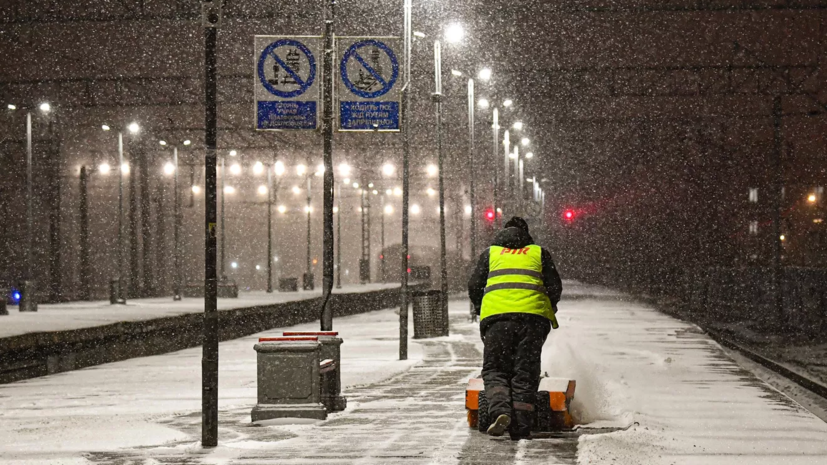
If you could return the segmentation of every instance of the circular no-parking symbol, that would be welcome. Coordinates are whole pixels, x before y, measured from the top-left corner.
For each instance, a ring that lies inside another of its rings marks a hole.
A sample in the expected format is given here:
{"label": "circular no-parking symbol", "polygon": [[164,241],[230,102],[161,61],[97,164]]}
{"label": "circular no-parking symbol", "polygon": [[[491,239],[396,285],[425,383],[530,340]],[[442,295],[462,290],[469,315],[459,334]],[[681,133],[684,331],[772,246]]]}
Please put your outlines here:
{"label": "circular no-parking symbol", "polygon": [[382,42],[372,39],[367,39],[355,43],[349,47],[342,58],[340,65],[340,71],[344,85],[354,94],[362,98],[371,99],[387,94],[393,87],[399,76],[399,64],[397,58],[392,49]]}
{"label": "circular no-parking symbol", "polygon": [[316,61],[311,51],[301,42],[291,39],[280,39],[267,46],[261,53],[257,67],[258,77],[263,87],[270,93],[282,98],[294,98],[303,94],[313,85],[316,75]]}

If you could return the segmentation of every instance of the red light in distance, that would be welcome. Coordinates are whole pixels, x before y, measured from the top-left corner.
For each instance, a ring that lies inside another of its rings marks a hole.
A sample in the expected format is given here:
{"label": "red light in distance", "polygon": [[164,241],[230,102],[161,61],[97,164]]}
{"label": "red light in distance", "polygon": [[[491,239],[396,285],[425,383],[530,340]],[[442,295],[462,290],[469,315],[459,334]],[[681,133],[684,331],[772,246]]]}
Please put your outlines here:
{"label": "red light in distance", "polygon": [[564,218],[567,220],[573,220],[575,214],[573,210],[566,210],[564,213]]}

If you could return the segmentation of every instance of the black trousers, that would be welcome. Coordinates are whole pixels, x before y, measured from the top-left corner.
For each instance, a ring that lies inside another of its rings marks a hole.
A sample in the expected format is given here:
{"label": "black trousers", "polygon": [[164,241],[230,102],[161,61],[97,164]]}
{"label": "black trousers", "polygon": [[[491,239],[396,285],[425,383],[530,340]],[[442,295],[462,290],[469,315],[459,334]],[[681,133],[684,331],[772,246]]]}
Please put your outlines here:
{"label": "black trousers", "polygon": [[550,320],[537,315],[514,313],[488,317],[482,320],[480,329],[484,344],[483,377],[486,397],[489,402],[489,412],[492,419],[502,414],[508,414],[512,417],[511,435],[521,437],[530,435],[534,403],[540,379],[542,348],[551,328]]}

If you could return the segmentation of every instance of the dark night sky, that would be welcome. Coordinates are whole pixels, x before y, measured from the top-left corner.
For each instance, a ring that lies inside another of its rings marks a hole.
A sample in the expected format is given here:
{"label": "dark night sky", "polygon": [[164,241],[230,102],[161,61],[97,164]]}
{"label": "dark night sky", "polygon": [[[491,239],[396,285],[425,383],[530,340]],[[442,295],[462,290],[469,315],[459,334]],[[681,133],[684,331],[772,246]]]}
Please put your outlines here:
{"label": "dark night sky", "polygon": [[[784,166],[791,193],[824,184],[825,117],[808,114],[820,108],[812,100],[827,101],[823,72],[825,2],[739,1],[462,1],[414,0],[414,28],[429,35],[414,46],[415,123],[413,128],[419,168],[432,158],[432,54],[430,42],[446,24],[457,21],[467,26],[467,42],[445,48],[446,122],[452,161],[448,172],[464,173],[465,127],[464,86],[448,74],[453,67],[471,71],[491,65],[495,78],[491,85],[478,84],[477,95],[513,98],[516,106],[504,121],[523,120],[537,157],[529,166],[548,181],[550,240],[560,244],[558,255],[570,266],[586,262],[590,271],[639,263],[635,269],[662,269],[672,256],[690,264],[733,263],[744,256],[738,237],[746,226],[741,210],[748,188],[768,185],[768,152],[772,147],[772,97],[783,93]],[[104,144],[103,137],[92,129],[103,121],[139,117],[159,137],[200,139],[202,42],[196,1],[128,1],[122,2],[5,0],[0,15],[0,98],[3,102],[48,99],[61,103],[66,171],[89,156],[84,147]],[[318,34],[321,30],[321,3],[256,1],[228,1],[220,39],[219,62],[222,122],[231,130],[220,133],[220,146],[227,148],[262,144],[289,147],[296,159],[319,144],[297,135],[257,135],[250,129],[251,37],[255,34]],[[341,35],[401,35],[402,2],[339,0],[337,28]],[[349,158],[359,153],[367,167],[399,156],[397,136],[342,137],[336,147]],[[571,229],[584,233],[564,235],[558,212],[574,207],[580,220]],[[0,138],[18,139],[15,117],[6,113],[0,120]],[[477,129],[480,158],[491,150],[483,111]],[[135,78],[178,79],[158,87]],[[483,180],[495,167],[491,160],[478,166]],[[6,146],[3,153],[13,153],[16,146]]]}

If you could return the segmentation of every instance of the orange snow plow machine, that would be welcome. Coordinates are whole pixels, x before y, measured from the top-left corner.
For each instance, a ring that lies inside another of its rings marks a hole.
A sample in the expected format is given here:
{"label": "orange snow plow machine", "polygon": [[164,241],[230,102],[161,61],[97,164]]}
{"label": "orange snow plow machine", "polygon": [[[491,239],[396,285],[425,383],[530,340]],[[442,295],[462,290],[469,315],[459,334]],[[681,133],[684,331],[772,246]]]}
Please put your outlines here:
{"label": "orange snow plow machine", "polygon": [[[575,421],[570,412],[570,404],[574,397],[576,381],[562,378],[554,378],[546,377],[541,380],[535,402],[534,426],[532,430],[536,432],[555,432],[571,430],[575,425]],[[485,396],[483,379],[476,378],[470,380],[466,389],[465,403],[469,428],[477,428],[481,432],[486,432],[493,419],[488,416],[488,402]]]}

